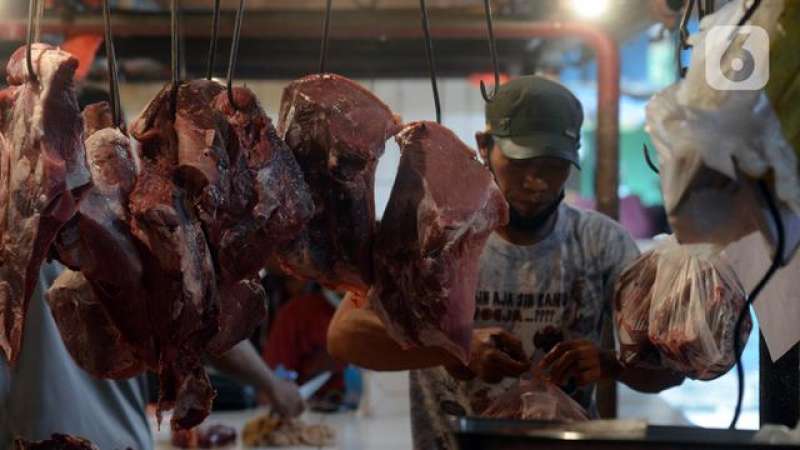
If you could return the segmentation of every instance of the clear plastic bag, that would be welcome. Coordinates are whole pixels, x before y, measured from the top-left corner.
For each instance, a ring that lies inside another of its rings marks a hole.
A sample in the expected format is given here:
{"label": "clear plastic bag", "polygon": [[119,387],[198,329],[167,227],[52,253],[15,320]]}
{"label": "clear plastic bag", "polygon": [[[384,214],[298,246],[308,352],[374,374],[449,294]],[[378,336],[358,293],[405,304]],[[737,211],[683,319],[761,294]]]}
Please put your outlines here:
{"label": "clear plastic bag", "polygon": [[[665,365],[693,379],[708,380],[716,378],[727,372],[737,362],[733,347],[733,335],[736,322],[746,300],[746,295],[733,269],[719,258],[715,247],[708,245],[681,245],[670,239],[653,251],[658,259],[657,275],[652,290],[648,329],[648,337],[659,353]],[[740,350],[744,348],[752,327],[748,314],[739,335]]]}
{"label": "clear plastic bag", "polygon": [[648,331],[652,290],[656,277],[658,265],[658,259],[654,252],[650,251],[642,255],[621,274],[617,282],[614,303],[616,329],[620,347],[620,360],[626,364],[647,365],[660,366],[660,357],[657,350],[650,341]]}
{"label": "clear plastic bag", "polygon": [[486,417],[561,422],[572,422],[589,420],[587,413],[581,406],[561,389],[547,380],[542,372],[535,371],[531,378],[522,378],[507,391],[495,399],[481,415]]}

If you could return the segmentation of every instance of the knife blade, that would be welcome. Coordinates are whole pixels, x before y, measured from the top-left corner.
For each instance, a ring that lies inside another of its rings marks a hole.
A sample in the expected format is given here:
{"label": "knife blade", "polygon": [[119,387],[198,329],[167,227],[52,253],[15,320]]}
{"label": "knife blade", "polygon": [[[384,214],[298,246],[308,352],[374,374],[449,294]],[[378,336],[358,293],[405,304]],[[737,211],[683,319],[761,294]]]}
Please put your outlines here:
{"label": "knife blade", "polygon": [[298,390],[302,399],[307,401],[309,399],[330,379],[332,375],[331,371],[326,371],[316,376],[299,387]]}

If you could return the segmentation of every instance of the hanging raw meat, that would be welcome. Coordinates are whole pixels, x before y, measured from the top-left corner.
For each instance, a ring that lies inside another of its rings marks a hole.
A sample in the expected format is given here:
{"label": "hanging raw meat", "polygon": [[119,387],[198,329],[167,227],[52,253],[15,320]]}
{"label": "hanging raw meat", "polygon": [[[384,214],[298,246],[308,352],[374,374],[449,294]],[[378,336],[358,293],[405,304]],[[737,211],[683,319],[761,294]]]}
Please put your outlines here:
{"label": "hanging raw meat", "polygon": [[335,75],[310,75],[293,82],[284,90],[280,112],[279,131],[294,153],[313,194],[315,213],[305,232],[279,255],[280,264],[290,273],[300,277],[313,279],[329,287],[365,291],[372,280],[372,241],[375,230],[374,177],[378,159],[383,153],[386,140],[400,130],[400,120],[380,100],[367,90],[351,80]]}
{"label": "hanging raw meat", "polygon": [[479,258],[488,237],[498,227],[508,223],[508,206],[491,173],[476,158],[475,152],[462,143],[453,132],[433,122],[417,122],[407,126],[397,135],[402,154],[396,179],[375,243],[375,282],[369,292],[370,301],[394,338],[404,346],[440,346],[465,362],[468,356],[475,305]]}
{"label": "hanging raw meat", "polygon": [[14,450],[99,450],[92,442],[84,438],[68,435],[53,433],[50,439],[39,441],[28,441],[19,438],[14,441]]}
{"label": "hanging raw meat", "polygon": [[118,299],[110,298],[102,302],[98,299],[92,286],[80,272],[66,270],[56,280],[48,291],[48,302],[61,336],[66,348],[79,367],[99,378],[125,379],[139,374],[146,368],[142,360],[133,351],[107,312],[106,305]]}
{"label": "hanging raw meat", "polygon": [[26,47],[19,48],[8,61],[7,70],[9,87],[0,92],[0,241],[0,350],[12,364],[16,361],[21,345],[25,312],[39,272],[39,268],[59,230],[75,213],[79,199],[92,182],[85,158],[82,121],[73,86],[73,75],[79,62],[67,53],[45,44],[33,44],[32,59],[36,81],[30,80],[26,63]]}
{"label": "hanging raw meat", "polygon": [[177,185],[179,155],[178,132],[172,103],[173,87],[167,84],[148,106],[143,114],[131,127],[132,135],[142,143],[142,161],[141,170],[130,196],[131,228],[133,235],[141,242],[144,286],[148,292],[147,309],[159,352],[159,411],[175,407],[172,422],[173,427],[186,428],[196,425],[209,413],[214,394],[201,363],[201,358],[210,339],[217,332],[218,310],[216,302],[216,276],[202,226],[194,211],[187,190]]}
{"label": "hanging raw meat", "polygon": [[[104,306],[110,319],[138,357],[151,368],[157,368],[158,360],[146,303],[148,296],[143,284],[143,266],[138,247],[140,243],[132,236],[130,228],[129,196],[136,182],[138,160],[131,150],[129,137],[113,126],[110,109],[106,102],[86,106],[83,113],[86,135],[86,153],[94,185],[85,195],[74,218],[61,230],[55,244],[59,260],[73,270],[81,272],[94,291],[93,302]],[[105,350],[101,347],[83,349],[80,354],[87,355],[95,354],[101,360],[107,357],[101,354]],[[109,368],[108,377],[116,378],[116,373],[128,371],[123,368]],[[80,364],[98,377],[104,374]],[[76,305],[87,304],[80,299],[75,299]],[[62,327],[61,331],[67,343],[67,333]],[[95,367],[106,367],[101,364]]]}

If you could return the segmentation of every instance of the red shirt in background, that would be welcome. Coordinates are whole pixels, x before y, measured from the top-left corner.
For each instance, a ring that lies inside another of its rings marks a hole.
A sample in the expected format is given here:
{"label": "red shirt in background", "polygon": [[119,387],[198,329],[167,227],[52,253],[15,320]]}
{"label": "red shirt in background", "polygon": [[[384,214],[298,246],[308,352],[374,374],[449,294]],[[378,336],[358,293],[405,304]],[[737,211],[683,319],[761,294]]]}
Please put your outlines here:
{"label": "red shirt in background", "polygon": [[298,383],[301,384],[322,371],[331,370],[334,375],[321,391],[344,390],[343,365],[334,361],[327,352],[327,330],[336,308],[320,293],[303,294],[293,299],[278,309],[266,342],[263,348],[263,358],[272,369],[282,364],[286,369],[298,372]]}

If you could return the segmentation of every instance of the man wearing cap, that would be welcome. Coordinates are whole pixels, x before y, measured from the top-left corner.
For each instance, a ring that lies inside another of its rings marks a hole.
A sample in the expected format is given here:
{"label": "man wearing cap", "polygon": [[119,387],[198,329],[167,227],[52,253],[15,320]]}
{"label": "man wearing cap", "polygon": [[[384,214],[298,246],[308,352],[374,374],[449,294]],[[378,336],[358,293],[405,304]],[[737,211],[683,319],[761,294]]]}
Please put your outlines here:
{"label": "man wearing cap", "polygon": [[486,110],[487,130],[475,134],[481,155],[510,206],[510,223],[492,233],[481,255],[473,337],[469,364],[465,367],[444,351],[434,347],[403,350],[393,341],[369,307],[356,307],[364,301],[352,296],[342,303],[329,329],[329,350],[334,356],[374,370],[410,370],[413,436],[416,449],[444,449],[457,448],[444,417],[455,404],[469,414],[481,414],[488,405],[534,365],[548,373],[551,379],[596,417],[595,384],[603,380],[619,380],[640,391],[656,392],[681,383],[684,378],[667,370],[644,370],[622,366],[613,349],[602,348],[601,339],[604,324],[610,316],[615,281],[624,268],[638,256],[638,250],[629,234],[617,223],[600,214],[577,209],[562,203],[565,185],[572,166],[579,168],[578,152],[583,114],[579,100],[561,84],[539,76],[524,76],[501,86]]}

